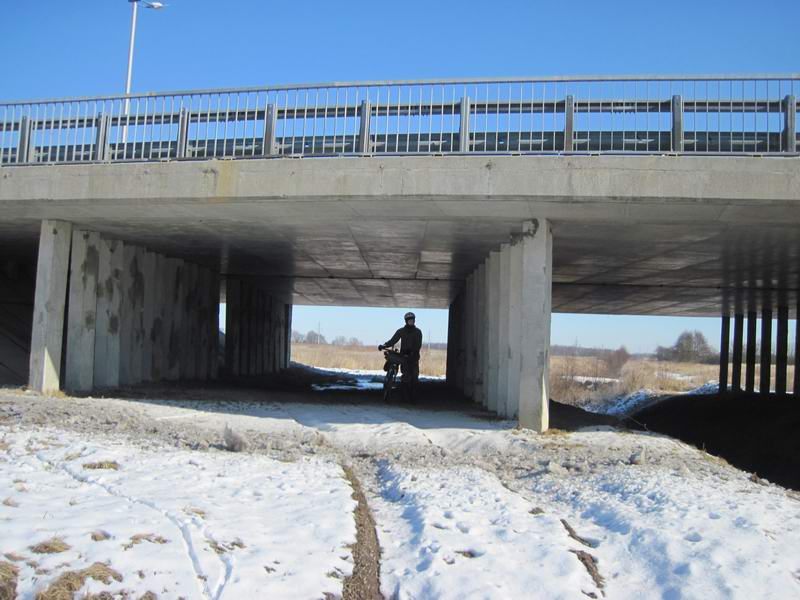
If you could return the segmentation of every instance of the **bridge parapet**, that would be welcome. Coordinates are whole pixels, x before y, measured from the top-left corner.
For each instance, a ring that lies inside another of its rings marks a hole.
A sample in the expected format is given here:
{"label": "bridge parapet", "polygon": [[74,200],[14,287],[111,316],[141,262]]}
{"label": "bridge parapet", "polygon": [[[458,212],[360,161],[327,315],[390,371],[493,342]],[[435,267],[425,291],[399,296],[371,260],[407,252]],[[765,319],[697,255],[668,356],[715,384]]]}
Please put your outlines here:
{"label": "bridge parapet", "polygon": [[179,92],[0,103],[0,165],[228,158],[338,156],[351,155],[492,153],[507,154],[593,154],[597,153],[786,155],[797,153],[797,101],[800,96],[800,75],[690,78],[570,78],[419,81],[330,84]]}

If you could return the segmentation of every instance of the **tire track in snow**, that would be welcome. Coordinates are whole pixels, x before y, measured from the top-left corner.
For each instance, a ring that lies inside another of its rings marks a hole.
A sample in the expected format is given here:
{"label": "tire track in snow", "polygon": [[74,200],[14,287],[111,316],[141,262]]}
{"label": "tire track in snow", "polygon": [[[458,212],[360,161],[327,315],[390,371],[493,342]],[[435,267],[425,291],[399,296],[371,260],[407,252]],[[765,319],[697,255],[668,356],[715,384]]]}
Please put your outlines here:
{"label": "tire track in snow", "polygon": [[64,463],[51,461],[37,452],[33,455],[41,462],[57,469],[64,473],[78,483],[92,485],[100,488],[110,495],[124,500],[133,504],[139,504],[159,513],[171,523],[180,532],[185,551],[190,561],[197,580],[203,582],[200,591],[204,597],[210,600],[219,600],[230,577],[227,571],[230,566],[220,558],[227,574],[219,587],[212,593],[207,582],[206,575],[201,566],[191,537],[191,532],[185,523],[169,514],[169,512],[158,507],[155,503],[115,491],[111,485],[88,479],[85,475],[75,472]]}

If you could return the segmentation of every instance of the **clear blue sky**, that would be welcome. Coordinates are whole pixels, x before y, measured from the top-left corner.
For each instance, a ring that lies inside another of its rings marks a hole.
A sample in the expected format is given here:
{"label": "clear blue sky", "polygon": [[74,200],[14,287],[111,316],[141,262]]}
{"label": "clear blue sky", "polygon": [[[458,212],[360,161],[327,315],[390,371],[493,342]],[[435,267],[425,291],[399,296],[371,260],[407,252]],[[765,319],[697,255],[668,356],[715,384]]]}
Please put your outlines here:
{"label": "clear blue sky", "polygon": [[[666,4],[626,1],[607,3],[593,1],[545,2],[532,0],[481,2],[460,1],[350,2],[274,2],[266,0],[170,0],[163,11],[141,10],[132,89],[141,92],[308,82],[487,76],[632,74],[783,73],[798,71],[800,4],[797,0],[745,1],[676,1]],[[131,8],[126,0],[55,0],[5,1],[0,22],[0,99],[21,99],[123,92]],[[553,315],[553,342],[613,347],[623,343],[635,351],[651,350],[655,345],[671,343],[683,328],[701,329],[714,344],[718,343],[718,320]],[[321,321],[324,335],[354,335],[370,342],[386,337],[401,318],[392,312],[298,307],[294,315],[297,328],[308,330]],[[438,342],[445,338],[446,312],[419,311],[422,330]]]}

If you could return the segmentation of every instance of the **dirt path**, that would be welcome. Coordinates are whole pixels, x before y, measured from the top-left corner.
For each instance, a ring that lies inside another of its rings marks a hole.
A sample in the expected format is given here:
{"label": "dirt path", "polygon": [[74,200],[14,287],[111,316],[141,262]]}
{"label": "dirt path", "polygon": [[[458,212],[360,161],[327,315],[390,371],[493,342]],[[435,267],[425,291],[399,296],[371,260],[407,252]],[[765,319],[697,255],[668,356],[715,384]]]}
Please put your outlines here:
{"label": "dirt path", "polygon": [[343,466],[344,473],[353,490],[353,497],[358,504],[354,514],[356,526],[356,542],[353,548],[353,556],[354,566],[352,575],[344,579],[343,590],[343,600],[384,600],[380,590],[380,548],[377,537],[375,522],[360,483],[352,468],[348,466]]}

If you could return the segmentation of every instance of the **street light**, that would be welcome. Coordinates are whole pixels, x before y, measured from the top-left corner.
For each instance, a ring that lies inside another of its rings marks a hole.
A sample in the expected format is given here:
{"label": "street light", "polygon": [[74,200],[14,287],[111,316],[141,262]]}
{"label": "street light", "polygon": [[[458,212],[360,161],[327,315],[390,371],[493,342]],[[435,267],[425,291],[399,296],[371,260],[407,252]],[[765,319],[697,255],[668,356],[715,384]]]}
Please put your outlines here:
{"label": "street light", "polygon": [[[144,4],[147,8],[157,10],[164,8],[166,4],[157,1],[137,0],[127,0],[132,6],[132,14],[130,34],[129,50],[127,71],[125,91],[124,114],[127,118],[130,105],[130,100],[129,96],[131,88],[134,47],[138,8],[140,2]],[[122,136],[123,146],[127,140],[127,125],[123,127]]]}
{"label": "street light", "polygon": [[132,6],[132,15],[130,35],[129,51],[127,72],[125,94],[130,94],[132,74],[134,47],[137,18],[138,6],[142,2],[148,9],[159,10],[168,5],[161,2],[142,0],[127,0]]}

